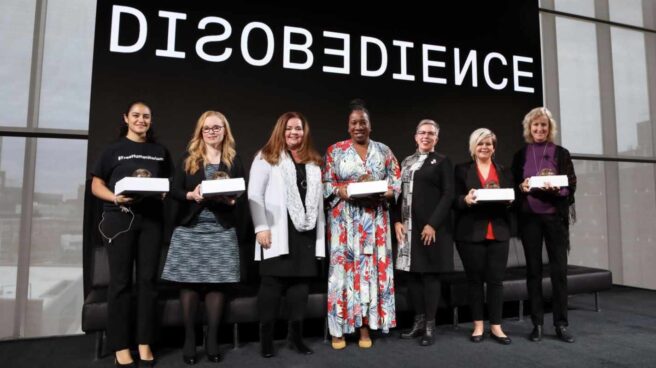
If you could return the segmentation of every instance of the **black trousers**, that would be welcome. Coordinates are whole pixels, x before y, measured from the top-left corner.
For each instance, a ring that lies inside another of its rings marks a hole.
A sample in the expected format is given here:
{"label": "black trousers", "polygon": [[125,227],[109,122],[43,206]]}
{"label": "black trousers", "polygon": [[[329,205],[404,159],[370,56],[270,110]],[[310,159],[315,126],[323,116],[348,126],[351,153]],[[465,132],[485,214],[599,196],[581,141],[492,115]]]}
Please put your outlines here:
{"label": "black trousers", "polygon": [[521,238],[526,258],[527,268],[527,284],[529,295],[532,322],[536,325],[542,325],[544,321],[542,286],[542,245],[544,240],[548,256],[553,295],[552,305],[553,309],[553,326],[568,326],[567,309],[567,299],[568,295],[567,288],[567,244],[568,230],[566,225],[558,215],[522,214],[520,221]]}
{"label": "black trousers", "polygon": [[429,321],[435,320],[438,305],[441,294],[441,282],[437,273],[428,273],[408,272],[407,277],[408,289],[411,302],[416,315],[425,315],[425,319]]}
{"label": "black trousers", "polygon": [[308,299],[310,278],[301,277],[292,277],[262,276],[258,296],[258,307],[260,315],[260,322],[265,323],[274,322],[278,316],[280,301],[283,291],[285,291],[287,312],[288,321],[302,321],[305,315]]}
{"label": "black trousers", "polygon": [[157,296],[156,283],[161,244],[162,224],[160,219],[145,217],[137,212],[130,227],[131,214],[118,211],[104,211],[104,220],[101,227],[104,234],[111,237],[119,232],[131,228],[127,232],[120,234],[109,243],[106,238],[102,240],[107,248],[109,265],[108,312],[107,335],[108,348],[114,351],[125,349],[129,347],[133,318],[131,308],[132,282],[133,268],[136,263],[136,343],[141,344],[151,344],[154,337],[154,324],[155,305]]}
{"label": "black trousers", "polygon": [[483,320],[485,296],[484,282],[487,286],[487,301],[490,324],[501,324],[503,307],[503,280],[507,263],[509,247],[509,241],[501,241],[487,240],[482,242],[458,242],[457,247],[465,268],[468,284],[468,296],[473,320]]}

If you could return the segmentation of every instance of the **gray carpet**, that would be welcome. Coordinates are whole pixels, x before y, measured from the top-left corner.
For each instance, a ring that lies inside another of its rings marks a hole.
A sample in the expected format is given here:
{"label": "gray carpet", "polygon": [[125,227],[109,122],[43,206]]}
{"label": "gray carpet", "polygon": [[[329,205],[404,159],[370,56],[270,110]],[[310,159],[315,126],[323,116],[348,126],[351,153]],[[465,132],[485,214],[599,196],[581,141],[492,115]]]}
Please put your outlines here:
{"label": "gray carpet", "polygon": [[[504,320],[504,330],[514,340],[510,346],[503,346],[487,338],[480,344],[469,343],[471,323],[462,323],[460,328],[455,330],[449,325],[439,326],[437,342],[432,347],[419,347],[416,341],[399,340],[396,330],[387,336],[376,336],[374,347],[368,350],[359,350],[354,336],[344,351],[334,351],[318,337],[306,339],[315,352],[313,356],[302,356],[287,348],[282,340],[276,342],[277,356],[268,360],[259,356],[259,344],[250,341],[234,351],[230,345],[221,345],[224,360],[217,365],[202,359],[197,366],[250,367],[397,367],[405,368],[422,367],[656,367],[656,291],[619,287],[600,294],[601,313],[595,312],[593,295],[577,295],[570,298],[570,328],[578,341],[570,345],[554,338],[550,314],[545,317],[545,339],[537,344],[525,339],[532,327],[529,319],[519,320],[511,318]],[[0,342],[0,367],[109,367],[113,365],[113,357],[108,357],[98,361],[93,360],[93,336],[75,336],[69,337]],[[158,351],[158,367],[187,367],[182,361],[180,350],[170,348]]]}

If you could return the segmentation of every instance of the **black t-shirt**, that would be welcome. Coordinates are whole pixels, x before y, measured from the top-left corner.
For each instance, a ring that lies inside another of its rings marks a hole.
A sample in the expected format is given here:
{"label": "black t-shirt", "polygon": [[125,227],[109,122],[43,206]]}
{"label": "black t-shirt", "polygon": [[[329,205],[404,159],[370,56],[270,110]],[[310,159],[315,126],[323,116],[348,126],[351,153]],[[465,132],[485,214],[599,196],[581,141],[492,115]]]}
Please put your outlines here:
{"label": "black t-shirt", "polygon": [[[90,174],[104,180],[110,190],[114,191],[115,183],[125,177],[131,176],[138,169],[147,169],[153,177],[164,178],[170,178],[173,172],[173,165],[168,150],[162,145],[155,143],[141,143],[132,141],[123,137],[106,149],[95,163]],[[132,208],[138,212],[161,213],[161,200],[157,197],[146,197],[134,204]],[[104,206],[105,210],[116,210],[118,209],[112,202],[106,202]]]}

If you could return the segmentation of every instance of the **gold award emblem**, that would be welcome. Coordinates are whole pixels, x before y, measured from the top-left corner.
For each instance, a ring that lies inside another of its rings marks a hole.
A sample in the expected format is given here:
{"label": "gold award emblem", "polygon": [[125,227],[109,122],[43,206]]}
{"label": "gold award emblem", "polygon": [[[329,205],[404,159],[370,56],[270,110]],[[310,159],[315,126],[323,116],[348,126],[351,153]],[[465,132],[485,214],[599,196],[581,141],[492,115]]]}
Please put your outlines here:
{"label": "gold award emblem", "polygon": [[150,178],[152,175],[150,171],[146,169],[141,168],[136,170],[132,173],[132,177],[146,178]]}
{"label": "gold award emblem", "polygon": [[228,179],[230,178],[229,174],[223,171],[216,171],[212,176],[212,180]]}
{"label": "gold award emblem", "polygon": [[552,169],[548,168],[544,168],[539,171],[538,176],[551,176],[555,175],[555,173]]}

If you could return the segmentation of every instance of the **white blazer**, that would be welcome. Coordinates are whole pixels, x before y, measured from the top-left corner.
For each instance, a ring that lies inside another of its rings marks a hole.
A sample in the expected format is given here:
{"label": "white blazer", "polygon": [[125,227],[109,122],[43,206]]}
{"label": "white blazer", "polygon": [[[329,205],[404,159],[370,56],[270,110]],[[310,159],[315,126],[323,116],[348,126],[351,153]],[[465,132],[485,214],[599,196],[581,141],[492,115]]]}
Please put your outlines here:
{"label": "white blazer", "polygon": [[[258,152],[251,166],[248,187],[248,195],[249,205],[256,234],[261,231],[270,230],[272,243],[270,249],[263,249],[257,241],[255,241],[255,260],[259,262],[262,258],[267,259],[283,255],[289,254],[287,202],[285,185],[281,168],[277,165],[273,166],[261,157],[262,153]],[[319,257],[325,257],[325,218],[323,200],[321,200],[318,208],[316,232],[315,255]]]}

